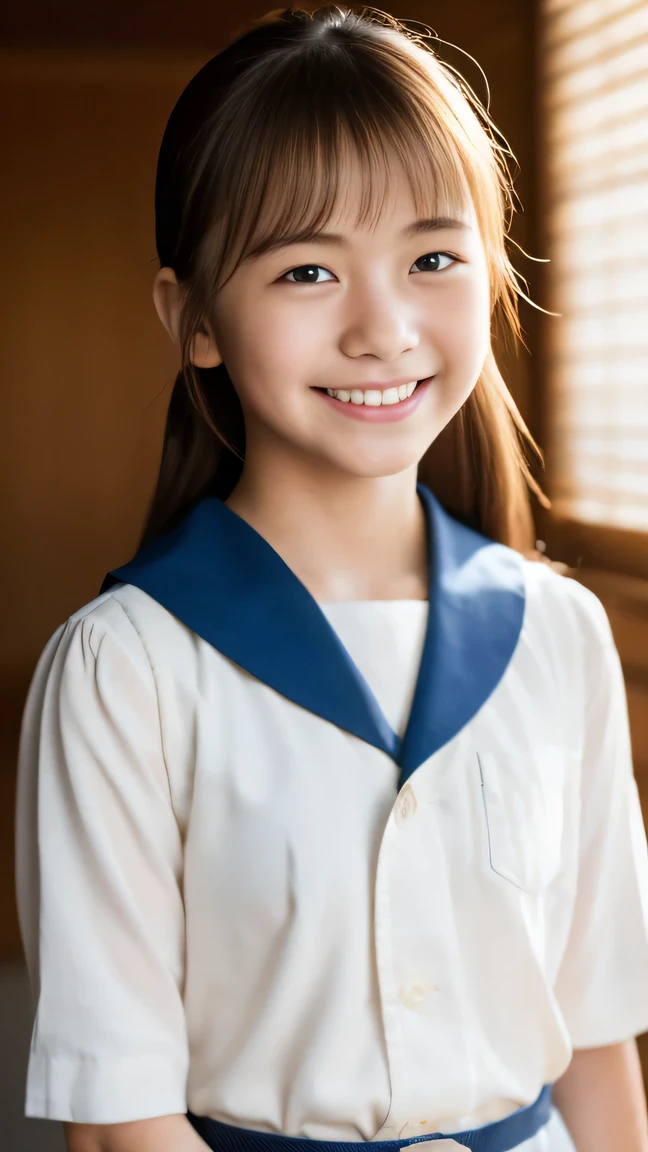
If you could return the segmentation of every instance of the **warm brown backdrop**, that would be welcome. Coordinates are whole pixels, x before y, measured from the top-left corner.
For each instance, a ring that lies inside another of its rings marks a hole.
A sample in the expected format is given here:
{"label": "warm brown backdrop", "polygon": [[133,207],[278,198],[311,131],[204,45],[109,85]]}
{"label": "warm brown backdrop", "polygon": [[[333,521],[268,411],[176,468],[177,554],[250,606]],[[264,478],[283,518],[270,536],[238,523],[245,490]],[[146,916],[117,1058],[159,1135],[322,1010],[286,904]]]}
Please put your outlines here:
{"label": "warm brown backdrop", "polygon": [[[51,5],[40,0],[27,6],[8,4],[0,15],[0,98],[3,157],[0,208],[3,229],[0,322],[2,463],[3,477],[0,530],[5,549],[1,591],[0,688],[3,694],[0,751],[0,957],[20,952],[13,892],[13,817],[16,743],[24,695],[38,655],[58,623],[97,594],[104,572],[131,556],[155,478],[176,353],[156,318],[151,299],[151,281],[157,266],[154,241],[153,190],[157,150],[170,109],[188,78],[238,30],[248,16],[264,13],[267,4],[242,0],[233,13],[199,0],[119,0]],[[536,151],[535,61],[537,5],[535,0],[392,0],[390,13],[424,23],[477,59],[489,78],[492,114],[512,146],[521,168],[515,182],[524,210],[515,217],[512,236],[527,252],[543,257],[536,191],[542,174]],[[648,610],[633,616],[621,589],[608,583],[598,589],[610,605],[627,667],[638,775],[647,771],[648,734],[643,719],[648,701],[648,675],[641,652],[648,652]],[[543,432],[540,328],[534,310],[522,303],[521,315],[533,359],[525,352],[504,366],[509,384],[533,431]],[[485,85],[475,64],[450,47],[442,50],[483,98]],[[541,298],[540,267],[518,255],[515,260],[535,299]]]}

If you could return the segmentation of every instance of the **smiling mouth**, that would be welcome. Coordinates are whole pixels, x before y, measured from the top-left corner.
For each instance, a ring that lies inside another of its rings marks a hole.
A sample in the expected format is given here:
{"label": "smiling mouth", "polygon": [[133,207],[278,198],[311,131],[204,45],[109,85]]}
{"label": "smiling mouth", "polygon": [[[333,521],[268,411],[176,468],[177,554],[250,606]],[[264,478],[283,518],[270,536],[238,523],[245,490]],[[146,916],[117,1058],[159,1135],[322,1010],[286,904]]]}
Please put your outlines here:
{"label": "smiling mouth", "polygon": [[410,398],[422,381],[413,381],[408,384],[404,384],[397,387],[380,390],[376,389],[364,389],[340,390],[320,388],[315,389],[343,403],[349,403],[353,405],[372,407],[396,406]]}

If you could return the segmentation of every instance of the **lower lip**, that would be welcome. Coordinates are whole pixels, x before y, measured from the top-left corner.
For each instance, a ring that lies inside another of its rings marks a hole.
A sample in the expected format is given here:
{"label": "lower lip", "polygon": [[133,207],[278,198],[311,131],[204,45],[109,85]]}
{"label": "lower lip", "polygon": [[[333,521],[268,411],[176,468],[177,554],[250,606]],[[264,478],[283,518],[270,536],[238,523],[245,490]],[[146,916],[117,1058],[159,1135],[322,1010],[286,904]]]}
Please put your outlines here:
{"label": "lower lip", "polygon": [[430,377],[418,383],[412,395],[405,400],[392,405],[368,406],[364,404],[358,405],[351,402],[344,402],[330,396],[325,392],[319,392],[320,396],[337,411],[353,419],[374,423],[393,422],[403,420],[412,414],[420,403],[434,377]]}

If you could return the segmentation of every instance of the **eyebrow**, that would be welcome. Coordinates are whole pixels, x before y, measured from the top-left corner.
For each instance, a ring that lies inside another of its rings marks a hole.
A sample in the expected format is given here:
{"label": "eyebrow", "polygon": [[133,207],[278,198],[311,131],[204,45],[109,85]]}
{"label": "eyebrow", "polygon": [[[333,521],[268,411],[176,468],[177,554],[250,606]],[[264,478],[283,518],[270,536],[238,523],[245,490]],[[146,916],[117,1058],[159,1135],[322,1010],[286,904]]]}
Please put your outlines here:
{"label": "eyebrow", "polygon": [[[297,244],[313,242],[339,247],[349,248],[349,241],[343,234],[310,229],[306,229],[299,232],[288,235],[274,242],[270,241],[259,246],[254,253],[258,256]],[[471,231],[471,225],[457,218],[439,216],[419,219],[411,223],[401,230],[401,235],[406,238],[427,233],[446,230]]]}

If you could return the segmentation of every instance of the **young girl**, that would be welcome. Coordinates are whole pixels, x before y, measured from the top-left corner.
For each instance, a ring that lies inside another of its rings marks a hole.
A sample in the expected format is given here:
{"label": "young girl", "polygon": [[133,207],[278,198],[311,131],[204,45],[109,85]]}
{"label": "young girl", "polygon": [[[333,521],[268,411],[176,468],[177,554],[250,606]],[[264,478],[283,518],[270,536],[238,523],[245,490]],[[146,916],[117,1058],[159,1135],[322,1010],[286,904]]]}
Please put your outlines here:
{"label": "young girl", "polygon": [[517,332],[517,279],[507,256],[508,170],[486,111],[428,43],[382,12],[331,7],[271,13],[203,67],[179,98],[162,141],[156,184],[156,311],[183,354],[170,408],[157,490],[140,551],[49,639],[35,673],[24,715],[18,793],[18,892],[22,931],[37,1003],[28,1072],[26,1115],[62,1120],[72,1152],[298,1151],[307,1137],[327,1152],[364,1140],[390,1152],[418,1141],[475,1152],[638,1152],[647,1148],[645,1105],[633,1036],[648,1028],[648,854],[631,763],[622,673],[603,607],[585,587],[524,555],[533,542],[528,489],[538,492],[522,452],[529,435],[504,386],[492,352],[493,333]]}

